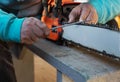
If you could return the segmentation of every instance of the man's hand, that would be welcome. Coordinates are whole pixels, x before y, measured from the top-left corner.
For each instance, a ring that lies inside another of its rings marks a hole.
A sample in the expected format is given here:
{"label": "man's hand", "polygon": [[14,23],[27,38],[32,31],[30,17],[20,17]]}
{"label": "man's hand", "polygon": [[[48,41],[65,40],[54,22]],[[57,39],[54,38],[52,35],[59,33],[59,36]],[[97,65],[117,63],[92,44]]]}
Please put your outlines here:
{"label": "man's hand", "polygon": [[[69,16],[69,24],[70,22],[74,22],[79,20],[80,22],[85,22],[85,23],[88,23],[91,24],[92,23],[92,24],[96,24],[98,22],[98,16],[96,10],[90,4],[81,4],[74,8],[71,12]],[[79,19],[77,20],[77,19]]]}
{"label": "man's hand", "polygon": [[27,44],[32,44],[38,40],[39,38],[43,38],[49,35],[49,30],[46,25],[39,20],[33,17],[28,17],[30,18],[26,18],[23,23],[21,31],[21,42]]}

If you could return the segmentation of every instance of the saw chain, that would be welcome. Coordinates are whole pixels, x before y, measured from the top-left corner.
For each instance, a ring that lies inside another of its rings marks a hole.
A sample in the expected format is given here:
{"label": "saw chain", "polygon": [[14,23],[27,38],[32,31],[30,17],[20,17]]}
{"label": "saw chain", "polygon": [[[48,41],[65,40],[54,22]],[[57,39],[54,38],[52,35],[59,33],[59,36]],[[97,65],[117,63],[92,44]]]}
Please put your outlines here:
{"label": "saw chain", "polygon": [[[95,52],[99,54],[100,55],[106,56],[118,61],[120,61],[120,57],[116,56],[116,55],[108,53],[105,51],[104,50],[102,51],[97,50],[93,48],[90,48],[86,46],[82,45],[71,40],[69,40],[63,37],[62,39],[65,41],[63,41],[64,43],[63,44],[68,46],[69,45],[73,45],[77,47],[82,47],[86,49],[86,50],[90,50],[91,52]],[[77,25],[79,26],[79,25],[91,27],[90,28],[96,27],[94,28],[100,28],[110,30],[116,32],[120,32],[119,28],[118,28],[116,24],[116,26],[114,25],[113,27],[106,24],[95,24],[97,25],[93,24],[87,24],[83,22],[79,23],[74,24]],[[70,26],[68,29],[71,28]],[[62,27],[65,28],[67,27]],[[78,27],[80,28],[82,27]],[[72,23],[72,25],[73,25],[73,24]],[[64,33],[63,32],[63,34],[64,34]],[[79,36],[79,35],[78,34],[78,36]],[[114,44],[114,43],[113,42],[113,44]]]}

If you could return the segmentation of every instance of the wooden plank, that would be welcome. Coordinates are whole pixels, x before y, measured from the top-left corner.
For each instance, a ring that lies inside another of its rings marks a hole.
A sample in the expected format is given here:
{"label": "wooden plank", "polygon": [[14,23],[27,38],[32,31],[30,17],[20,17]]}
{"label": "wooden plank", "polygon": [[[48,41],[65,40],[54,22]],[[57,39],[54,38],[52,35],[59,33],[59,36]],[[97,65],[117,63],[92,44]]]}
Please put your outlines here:
{"label": "wooden plank", "polygon": [[62,77],[62,79],[63,77],[62,82],[74,82],[72,79],[63,74]]}
{"label": "wooden plank", "polygon": [[[35,44],[31,46],[27,46],[27,47],[39,56],[46,60],[47,62],[51,64],[59,70],[71,78],[76,82],[79,81],[83,82],[88,81],[96,77],[102,77],[107,74],[109,75],[111,72],[111,74],[117,72],[115,71],[119,72],[120,70],[120,62],[117,62],[109,58],[104,57],[100,56],[95,53],[92,53],[88,51],[88,52],[83,50],[85,49],[80,49],[73,47],[60,46],[45,40],[41,40],[39,41]],[[113,77],[108,77],[106,78],[110,79]],[[118,82],[120,81],[120,79],[119,80],[118,78]],[[120,75],[119,77],[118,75],[119,79],[120,77]]]}
{"label": "wooden plank", "polygon": [[34,56],[32,52],[30,52],[27,48],[26,53],[24,53],[24,57],[23,58],[18,60],[16,57],[13,57],[13,59],[15,70],[16,75],[17,79],[17,82],[34,82]]}
{"label": "wooden plank", "polygon": [[34,56],[34,82],[56,82],[56,78],[57,80],[56,75],[56,69],[45,61],[41,58],[35,55]]}

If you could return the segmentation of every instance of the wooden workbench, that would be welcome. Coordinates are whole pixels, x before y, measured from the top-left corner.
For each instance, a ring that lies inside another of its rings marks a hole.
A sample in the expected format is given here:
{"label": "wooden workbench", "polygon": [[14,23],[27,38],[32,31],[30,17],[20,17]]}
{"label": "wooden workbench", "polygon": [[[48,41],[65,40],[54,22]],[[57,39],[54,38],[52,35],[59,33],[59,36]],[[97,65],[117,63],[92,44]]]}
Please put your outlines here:
{"label": "wooden workbench", "polygon": [[120,62],[112,60],[111,58],[107,58],[103,56],[99,56],[99,55],[90,51],[88,51],[83,48],[79,49],[81,48],[70,47],[57,45],[49,41],[43,40],[42,39],[36,43],[35,44],[31,46],[27,46],[28,50],[29,49],[37,55],[42,58],[57,69],[57,82],[120,82]]}

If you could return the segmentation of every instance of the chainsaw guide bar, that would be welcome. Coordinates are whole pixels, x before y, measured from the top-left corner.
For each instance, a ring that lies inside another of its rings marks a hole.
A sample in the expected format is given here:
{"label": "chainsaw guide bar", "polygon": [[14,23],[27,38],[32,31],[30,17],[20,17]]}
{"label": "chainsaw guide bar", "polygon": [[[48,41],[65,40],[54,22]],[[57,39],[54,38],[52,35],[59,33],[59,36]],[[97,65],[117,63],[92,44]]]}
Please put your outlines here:
{"label": "chainsaw guide bar", "polygon": [[116,60],[120,61],[120,33],[119,29],[115,29],[108,27],[110,26],[100,25],[93,25],[80,23],[75,25],[70,25],[63,28],[63,33],[62,37],[66,42],[67,40],[67,43],[73,44],[77,46],[81,46],[87,49],[98,52],[103,55],[110,57],[111,57]]}

